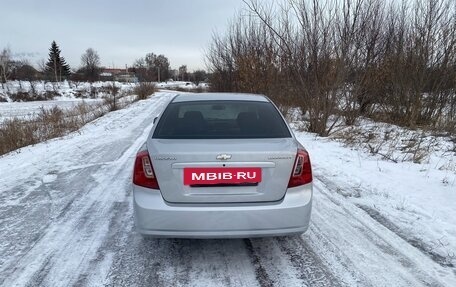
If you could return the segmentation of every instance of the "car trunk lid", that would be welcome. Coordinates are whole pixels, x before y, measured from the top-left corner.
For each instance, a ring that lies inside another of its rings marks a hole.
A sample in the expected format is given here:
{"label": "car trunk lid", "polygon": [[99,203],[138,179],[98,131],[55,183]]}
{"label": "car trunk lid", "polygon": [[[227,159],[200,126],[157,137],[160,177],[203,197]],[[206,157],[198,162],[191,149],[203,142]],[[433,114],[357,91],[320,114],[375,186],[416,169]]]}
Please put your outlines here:
{"label": "car trunk lid", "polygon": [[178,140],[162,139],[150,139],[147,146],[163,197],[166,201],[174,203],[229,203],[279,201],[285,194],[292,170],[297,150],[296,144],[292,138],[275,138],[273,139],[182,139]]}

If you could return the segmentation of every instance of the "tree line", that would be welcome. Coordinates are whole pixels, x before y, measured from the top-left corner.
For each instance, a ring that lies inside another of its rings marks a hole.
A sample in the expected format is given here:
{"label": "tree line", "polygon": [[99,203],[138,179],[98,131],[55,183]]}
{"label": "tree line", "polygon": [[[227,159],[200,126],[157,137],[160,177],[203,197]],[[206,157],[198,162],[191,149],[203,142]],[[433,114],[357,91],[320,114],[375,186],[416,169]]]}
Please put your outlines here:
{"label": "tree line", "polygon": [[81,67],[73,72],[69,65],[61,54],[61,50],[57,43],[53,41],[49,50],[47,61],[43,60],[38,63],[38,69],[33,66],[28,60],[15,60],[10,49],[5,47],[0,54],[0,82],[5,83],[9,80],[25,80],[29,81],[40,80],[45,80],[57,82],[72,78],[72,79],[79,80],[94,81],[98,79],[101,70],[100,65],[100,58],[97,52],[93,48],[88,48],[85,53],[81,56]]}
{"label": "tree line", "polygon": [[[92,48],[88,48],[81,56],[81,63],[79,68],[72,70],[62,55],[61,49],[54,40],[49,49],[48,58],[38,63],[37,69],[26,60],[14,60],[10,48],[4,48],[0,53],[0,82],[5,83],[9,80],[25,80],[29,81],[40,80],[45,80],[57,82],[64,80],[83,81],[87,81],[91,82],[103,79],[101,74],[103,70],[98,52]],[[163,54],[157,55],[153,53],[148,53],[143,57],[135,60],[133,64],[124,71],[135,76],[140,82],[165,81],[172,79],[186,81],[193,81],[197,83],[205,80],[208,76],[204,70],[199,70],[192,72],[187,72],[187,65],[182,65],[177,70],[173,70],[167,57]]]}
{"label": "tree line", "polygon": [[456,131],[456,0],[385,1],[381,0],[333,0],[329,1],[305,0],[285,0],[270,4],[256,0],[244,1],[246,9],[237,16],[225,33],[214,35],[206,56],[210,72],[212,89],[220,91],[235,91],[263,93],[271,97],[283,108],[298,106],[310,123],[309,130],[327,136],[341,120],[351,125],[359,116],[368,117],[411,127],[428,127]]}

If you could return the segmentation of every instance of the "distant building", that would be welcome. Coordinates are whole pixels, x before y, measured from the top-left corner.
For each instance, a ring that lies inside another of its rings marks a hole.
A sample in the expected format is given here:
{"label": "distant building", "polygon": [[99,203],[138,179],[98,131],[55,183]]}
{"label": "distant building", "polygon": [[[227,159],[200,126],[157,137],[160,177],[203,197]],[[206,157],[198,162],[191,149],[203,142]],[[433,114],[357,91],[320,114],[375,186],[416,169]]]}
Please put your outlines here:
{"label": "distant building", "polygon": [[111,68],[103,68],[100,74],[100,79],[102,80],[109,81],[130,82],[134,83],[138,82],[138,78],[136,76],[133,72],[129,72],[127,69]]}

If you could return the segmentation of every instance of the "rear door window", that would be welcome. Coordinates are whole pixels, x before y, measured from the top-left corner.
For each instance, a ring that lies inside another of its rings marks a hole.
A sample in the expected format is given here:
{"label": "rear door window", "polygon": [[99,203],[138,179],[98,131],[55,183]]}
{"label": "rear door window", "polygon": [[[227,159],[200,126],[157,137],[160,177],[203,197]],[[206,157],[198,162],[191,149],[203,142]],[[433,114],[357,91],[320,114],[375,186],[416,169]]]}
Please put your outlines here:
{"label": "rear door window", "polygon": [[195,101],[193,102],[182,102],[170,103],[164,112],[153,134],[153,138],[172,139],[207,139],[240,138],[286,138],[291,136],[286,124],[275,107],[270,102],[236,101]]}

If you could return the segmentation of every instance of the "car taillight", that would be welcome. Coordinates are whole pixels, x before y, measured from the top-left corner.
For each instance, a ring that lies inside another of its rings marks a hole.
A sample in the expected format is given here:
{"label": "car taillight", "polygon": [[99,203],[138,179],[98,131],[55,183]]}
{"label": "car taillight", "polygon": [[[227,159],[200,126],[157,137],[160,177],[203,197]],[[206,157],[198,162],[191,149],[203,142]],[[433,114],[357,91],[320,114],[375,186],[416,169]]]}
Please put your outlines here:
{"label": "car taillight", "polygon": [[310,159],[306,150],[298,149],[293,170],[288,184],[288,188],[299,186],[312,182],[312,173]]}
{"label": "car taillight", "polygon": [[147,151],[141,151],[137,153],[135,162],[134,166],[133,183],[136,185],[145,187],[153,189],[159,189],[158,182],[155,175],[151,161],[149,155]]}

